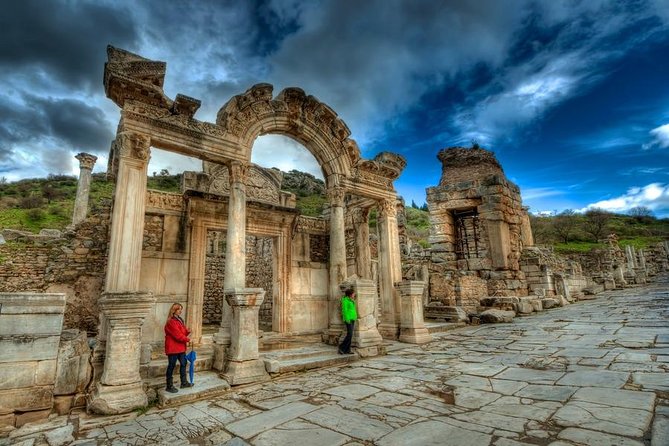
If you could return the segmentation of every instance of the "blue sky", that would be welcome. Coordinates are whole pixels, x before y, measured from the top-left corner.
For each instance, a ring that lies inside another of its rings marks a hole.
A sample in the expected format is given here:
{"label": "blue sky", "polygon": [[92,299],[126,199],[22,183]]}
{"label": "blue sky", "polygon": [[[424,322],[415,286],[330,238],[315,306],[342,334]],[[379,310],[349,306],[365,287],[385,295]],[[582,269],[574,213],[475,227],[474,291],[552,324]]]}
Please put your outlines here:
{"label": "blue sky", "polygon": [[[275,93],[288,86],[298,86],[332,107],[349,126],[366,159],[383,150],[405,155],[408,167],[395,185],[407,202],[424,203],[426,188],[438,184],[442,167],[435,157],[440,148],[476,143],[495,152],[509,178],[520,186],[524,202],[534,212],[600,207],[621,213],[635,206],[648,206],[658,217],[669,217],[669,0],[577,0],[348,1],[119,1],[31,0],[5,4],[0,21],[0,176],[10,180],[79,171],[74,155],[82,150],[99,156],[95,171],[103,171],[119,116],[119,108],[103,96],[102,75],[107,43],[167,63],[165,90],[173,98],[178,92],[203,100],[196,117],[213,123],[217,111],[230,97],[261,81],[275,85]],[[264,136],[254,146],[253,161],[261,165],[318,172],[314,158],[302,147],[284,137]],[[156,150],[152,155],[150,172],[166,168],[172,172],[197,169],[200,163]]]}

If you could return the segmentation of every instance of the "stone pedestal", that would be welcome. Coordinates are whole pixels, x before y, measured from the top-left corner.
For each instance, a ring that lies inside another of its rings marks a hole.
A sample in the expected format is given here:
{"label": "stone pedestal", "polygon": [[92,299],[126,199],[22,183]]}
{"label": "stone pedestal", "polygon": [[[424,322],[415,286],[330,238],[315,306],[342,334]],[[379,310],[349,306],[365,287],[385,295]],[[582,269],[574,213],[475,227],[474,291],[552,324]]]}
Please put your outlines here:
{"label": "stone pedestal", "polygon": [[258,346],[258,320],[259,308],[263,301],[265,290],[258,288],[245,288],[241,289],[228,289],[224,291],[225,298],[232,310],[230,333],[230,344],[227,354],[227,362],[225,372],[222,376],[232,385],[266,381],[270,379],[269,374],[266,372],[264,362],[259,359]]}
{"label": "stone pedestal", "polygon": [[155,299],[150,293],[122,293],[104,293],[99,303],[104,320],[102,324],[106,346],[104,366],[102,375],[88,401],[88,409],[93,412],[107,415],[125,413],[147,405],[147,397],[144,391],[140,373],[141,339],[141,327],[146,317],[155,303]]}
{"label": "stone pedestal", "polygon": [[420,344],[430,342],[433,338],[425,326],[423,315],[422,295],[425,283],[420,281],[410,281],[406,280],[398,283],[397,287],[401,296],[401,323],[399,340],[402,342]]}
{"label": "stone pedestal", "polygon": [[372,280],[355,278],[346,282],[341,285],[342,295],[346,288],[352,287],[355,292],[358,318],[354,326],[354,331],[352,341],[352,345],[356,347],[361,356],[374,356],[379,354],[378,346],[382,344],[383,340],[377,328],[377,321],[375,315],[375,308],[378,297],[375,284]]}

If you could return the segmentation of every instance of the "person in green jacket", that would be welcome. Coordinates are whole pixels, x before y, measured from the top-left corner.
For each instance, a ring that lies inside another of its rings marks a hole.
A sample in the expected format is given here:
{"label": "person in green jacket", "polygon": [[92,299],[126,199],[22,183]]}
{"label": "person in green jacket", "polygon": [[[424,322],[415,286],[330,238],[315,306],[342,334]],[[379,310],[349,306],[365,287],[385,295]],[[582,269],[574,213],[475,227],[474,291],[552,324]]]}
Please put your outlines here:
{"label": "person in green jacket", "polygon": [[339,346],[338,353],[341,354],[354,354],[351,350],[351,344],[354,325],[357,318],[357,314],[355,300],[355,294],[354,290],[349,288],[345,290],[345,294],[341,299],[341,303],[342,319],[346,327],[347,332],[346,336]]}

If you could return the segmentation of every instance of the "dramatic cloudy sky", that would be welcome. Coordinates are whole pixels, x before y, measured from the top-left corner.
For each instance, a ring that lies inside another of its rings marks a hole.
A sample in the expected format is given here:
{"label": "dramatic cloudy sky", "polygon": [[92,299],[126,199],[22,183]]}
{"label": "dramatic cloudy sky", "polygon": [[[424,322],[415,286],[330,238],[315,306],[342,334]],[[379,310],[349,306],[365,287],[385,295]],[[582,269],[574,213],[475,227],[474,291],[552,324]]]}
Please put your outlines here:
{"label": "dramatic cloudy sky", "polygon": [[[475,142],[495,152],[509,178],[520,186],[524,201],[533,212],[600,207],[621,213],[634,206],[648,206],[659,216],[669,216],[669,0],[457,0],[169,1],[130,1],[24,0],[5,3],[0,20],[0,174],[8,180],[79,171],[73,155],[83,150],[98,155],[97,171],[105,170],[107,153],[119,116],[119,109],[103,95],[102,78],[107,43],[168,64],[165,89],[169,97],[181,93],[203,100],[196,118],[213,122],[220,105],[257,82],[270,82],[277,92],[288,86],[298,86],[332,107],[348,124],[366,159],[383,150],[405,155],[409,164],[396,186],[407,202],[424,203],[426,187],[438,184],[441,167],[435,156],[441,148]],[[253,161],[262,165],[319,172],[314,159],[304,148],[282,137],[264,136],[255,143]],[[154,150],[150,172],[166,168],[172,172],[198,167],[196,162]]]}

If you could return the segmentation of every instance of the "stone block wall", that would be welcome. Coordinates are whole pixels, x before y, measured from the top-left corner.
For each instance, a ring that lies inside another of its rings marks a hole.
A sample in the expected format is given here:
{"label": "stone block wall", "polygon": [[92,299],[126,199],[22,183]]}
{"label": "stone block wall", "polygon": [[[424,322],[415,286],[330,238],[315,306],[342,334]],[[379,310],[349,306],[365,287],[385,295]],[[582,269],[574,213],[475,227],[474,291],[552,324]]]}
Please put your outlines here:
{"label": "stone block wall", "polygon": [[0,381],[0,425],[21,425],[26,422],[46,418],[52,410],[59,348],[66,303],[66,295],[61,293],[44,294],[36,293],[0,293]]}
{"label": "stone block wall", "polygon": [[83,329],[92,335],[97,332],[98,318],[97,300],[102,290],[107,258],[109,219],[109,203],[99,207],[97,212],[89,217],[72,231],[42,231],[51,235],[38,235],[27,232],[7,230],[1,231],[7,243],[0,245],[0,292],[50,292],[65,293],[67,297],[67,308],[65,312],[64,323],[65,327]]}
{"label": "stone block wall", "polygon": [[[246,274],[247,288],[263,288],[265,292],[264,301],[260,308],[259,320],[264,329],[271,329],[272,317],[273,289],[273,239],[266,237],[246,236]],[[222,317],[222,305],[225,269],[225,249],[207,254],[205,265],[205,289],[203,307],[203,323],[210,324],[220,324]]]}

